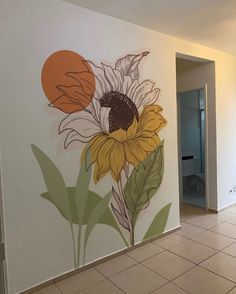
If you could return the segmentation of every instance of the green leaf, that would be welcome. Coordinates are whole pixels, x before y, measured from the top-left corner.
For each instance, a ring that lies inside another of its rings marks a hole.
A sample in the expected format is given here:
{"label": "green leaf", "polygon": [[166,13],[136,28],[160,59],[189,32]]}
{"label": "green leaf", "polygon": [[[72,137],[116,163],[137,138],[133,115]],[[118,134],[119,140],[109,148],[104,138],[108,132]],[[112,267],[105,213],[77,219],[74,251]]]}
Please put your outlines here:
{"label": "green leaf", "polygon": [[50,195],[51,202],[56,203],[54,204],[58,207],[59,211],[63,211],[63,213],[68,221],[70,221],[72,212],[71,210],[71,206],[64,180],[59,170],[56,166],[44,152],[34,145],[31,145],[32,149],[33,152],[37,160],[41,170],[45,183],[46,186]]}
{"label": "green leaf", "polygon": [[[81,165],[80,171],[79,174],[76,185],[75,194],[75,203],[76,205],[79,218],[79,224],[83,224],[87,200],[88,198],[88,191],[90,182],[91,174],[91,169],[90,167],[87,171],[85,159]],[[88,159],[90,162],[90,153],[88,150]]]}
{"label": "green leaf", "polygon": [[84,240],[85,248],[87,243],[90,234],[92,231],[94,227],[99,221],[107,209],[108,207],[108,205],[112,195],[112,192],[110,191],[102,198],[100,200],[92,212],[88,220],[88,222],[86,228]]}
{"label": "green leaf", "polygon": [[138,216],[141,210],[145,208],[149,205],[150,200],[158,189],[162,181],[163,175],[164,166],[163,143],[161,143],[154,152],[149,155],[144,161],[139,164],[137,168],[133,169],[131,176],[128,179],[126,184],[124,188],[125,202],[131,216],[133,224],[135,225]]}
{"label": "green leaf", "polygon": [[143,239],[143,241],[158,235],[162,233],[164,231],[168,218],[171,205],[171,203],[169,203],[169,204],[162,208],[159,212],[155,217],[152,222]]}
{"label": "green leaf", "polygon": [[[83,223],[81,224],[85,225],[87,224],[91,214],[102,198],[96,193],[90,190],[88,191],[86,207],[84,215]],[[48,192],[46,192],[41,194],[42,198],[43,198],[51,202],[58,210],[62,217],[71,222],[74,224],[79,224],[79,216],[76,209],[73,209],[71,214],[68,219],[68,217],[64,210],[59,207],[57,203],[52,198]],[[106,210],[104,213],[100,218],[98,221],[99,224],[104,224],[114,228],[122,237],[123,238],[122,234],[110,209],[108,206]],[[67,187],[67,191],[69,199],[72,204],[74,203],[73,207],[76,208],[75,199],[75,192],[76,188],[74,187]]]}

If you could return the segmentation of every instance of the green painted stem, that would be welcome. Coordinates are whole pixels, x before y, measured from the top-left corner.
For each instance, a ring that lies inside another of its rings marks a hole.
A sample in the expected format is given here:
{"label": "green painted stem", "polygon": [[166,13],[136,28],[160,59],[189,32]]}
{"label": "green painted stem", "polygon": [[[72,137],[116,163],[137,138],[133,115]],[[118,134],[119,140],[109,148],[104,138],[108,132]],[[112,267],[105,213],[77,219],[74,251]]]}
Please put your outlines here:
{"label": "green painted stem", "polygon": [[131,226],[130,239],[131,246],[133,246],[135,243],[134,233],[135,227],[133,219],[131,222]]}
{"label": "green painted stem", "polygon": [[122,239],[127,247],[129,247],[129,244],[123,234],[119,227],[118,226],[118,231]]}
{"label": "green painted stem", "polygon": [[77,248],[78,246],[77,261],[77,267],[79,267],[80,263],[80,253],[81,245],[80,247],[81,243],[81,239],[82,229],[82,224],[79,225],[78,234],[78,243],[76,244],[78,244]]}
{"label": "green painted stem", "polygon": [[73,247],[74,261],[74,266],[76,269],[77,266],[76,255],[75,240],[73,228],[73,225],[70,221],[70,225],[72,236]]}
{"label": "green painted stem", "polygon": [[[120,194],[121,198],[123,202],[126,213],[128,220],[130,231],[130,245],[132,245],[133,245],[132,242],[132,224],[130,219],[129,212],[126,205],[123,192],[123,187],[121,177],[119,181],[117,184],[118,190]],[[128,244],[127,241],[124,242],[127,244]],[[128,246],[130,246],[128,245],[126,245]]]}

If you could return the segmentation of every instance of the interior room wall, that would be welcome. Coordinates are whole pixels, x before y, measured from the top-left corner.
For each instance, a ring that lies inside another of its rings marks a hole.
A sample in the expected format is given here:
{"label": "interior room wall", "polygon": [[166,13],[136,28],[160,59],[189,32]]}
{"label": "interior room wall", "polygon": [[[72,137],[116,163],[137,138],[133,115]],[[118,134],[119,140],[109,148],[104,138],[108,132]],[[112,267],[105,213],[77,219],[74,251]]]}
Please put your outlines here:
{"label": "interior room wall", "polygon": [[[0,136],[2,159],[4,204],[9,293],[16,293],[36,285],[73,269],[73,259],[71,233],[68,224],[51,204],[39,195],[47,190],[42,175],[31,149],[31,144],[38,146],[58,167],[68,186],[74,186],[80,165],[81,145],[77,144],[67,150],[63,149],[64,137],[58,135],[57,131],[58,125],[64,115],[58,111],[48,107],[48,102],[41,85],[41,73],[44,62],[53,53],[60,50],[72,50],[99,65],[103,62],[113,67],[117,59],[128,54],[137,54],[143,51],[151,51],[140,63],[140,80],[150,79],[162,90],[157,103],[163,107],[163,115],[167,120],[167,124],[159,133],[164,142],[164,175],[161,185],[147,209],[140,214],[136,236],[136,243],[140,242],[156,214],[164,206],[171,202],[171,207],[165,231],[179,227],[179,204],[176,97],[176,71],[175,66],[176,52],[208,59],[215,61],[216,85],[216,101],[209,106],[212,110],[216,109],[216,133],[212,133],[211,143],[215,145],[215,138],[217,134],[217,155],[213,150],[210,156],[217,159],[218,190],[214,192],[218,197],[218,203],[212,202],[210,206],[219,208],[235,201],[232,195],[228,198],[228,187],[234,183],[233,175],[236,167],[235,140],[232,134],[232,126],[236,124],[234,112],[236,105],[235,92],[236,58],[221,52],[177,39],[154,31],[88,10],[64,1],[53,0],[49,1],[14,0],[10,1],[5,0],[1,2],[0,19],[1,44],[0,49],[0,65],[2,69],[0,73],[1,102],[0,115]],[[85,264],[126,248],[118,233],[109,226],[97,224],[88,240]],[[113,182],[112,177],[107,176],[96,184],[91,183],[91,190],[104,196],[110,189]]]}

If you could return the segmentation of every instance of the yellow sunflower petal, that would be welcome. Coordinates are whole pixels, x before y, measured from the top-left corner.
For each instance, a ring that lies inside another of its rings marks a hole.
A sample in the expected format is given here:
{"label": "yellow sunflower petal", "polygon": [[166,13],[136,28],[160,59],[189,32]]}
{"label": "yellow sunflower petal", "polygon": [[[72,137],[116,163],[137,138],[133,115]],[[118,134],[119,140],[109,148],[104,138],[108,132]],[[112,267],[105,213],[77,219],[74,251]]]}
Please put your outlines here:
{"label": "yellow sunflower petal", "polygon": [[159,136],[158,135],[154,135],[152,138],[156,143],[157,147],[161,142],[161,140]]}
{"label": "yellow sunflower petal", "polygon": [[131,140],[126,143],[128,144],[130,148],[132,153],[137,160],[139,162],[143,161],[146,157],[147,155],[146,153],[139,144],[137,140],[133,139],[135,140]]}
{"label": "yellow sunflower petal", "polygon": [[157,146],[161,144],[161,140],[159,136],[157,135],[153,136],[152,139],[156,142]]}
{"label": "yellow sunflower petal", "polygon": [[155,150],[158,144],[156,142],[153,138],[145,137],[140,137],[138,138],[137,139],[138,143],[139,143],[143,150],[145,150],[147,152],[151,152]]}
{"label": "yellow sunflower petal", "polygon": [[124,166],[125,160],[125,153],[123,144],[117,142],[110,153],[110,166],[113,174],[114,174],[116,181],[119,181],[121,171]]}
{"label": "yellow sunflower petal", "polygon": [[87,157],[87,152],[90,151],[91,162],[90,165],[94,163],[97,159],[99,150],[100,150],[101,146],[107,141],[109,137],[108,136],[103,134],[100,134],[98,135],[92,139],[92,140],[89,144],[89,146],[86,146],[82,154],[82,159]]}
{"label": "yellow sunflower petal", "polygon": [[125,156],[127,161],[135,166],[139,163],[138,159],[135,157],[128,143],[124,143]]}
{"label": "yellow sunflower petal", "polygon": [[110,167],[110,154],[111,152],[114,148],[115,144],[115,140],[113,139],[108,139],[99,150],[97,159],[98,167],[97,178],[100,179],[101,175],[106,172],[109,171]]}
{"label": "yellow sunflower petal", "polygon": [[137,136],[147,137],[151,137],[156,134],[155,133],[159,132],[161,128],[162,128],[166,125],[166,121],[162,115],[160,114],[156,114],[155,112],[151,111],[149,112],[144,113],[146,114],[142,114],[140,120],[138,128]]}
{"label": "yellow sunflower petal", "polygon": [[121,142],[125,142],[127,139],[127,131],[126,131],[122,129],[119,129],[115,131],[111,133],[110,133],[109,137],[112,138],[114,138],[116,141]]}
{"label": "yellow sunflower petal", "polygon": [[156,114],[162,111],[163,110],[161,106],[159,105],[147,105],[144,109],[142,113],[143,114],[147,113],[151,111],[155,112]]}
{"label": "yellow sunflower petal", "polygon": [[97,162],[94,167],[93,179],[95,184],[97,184],[98,180],[99,180],[103,177],[108,173],[108,171],[104,172],[103,173],[99,172],[99,168]]}
{"label": "yellow sunflower petal", "polygon": [[130,126],[127,131],[127,138],[128,140],[132,139],[136,136],[138,125],[138,123],[135,117],[133,121],[133,122]]}

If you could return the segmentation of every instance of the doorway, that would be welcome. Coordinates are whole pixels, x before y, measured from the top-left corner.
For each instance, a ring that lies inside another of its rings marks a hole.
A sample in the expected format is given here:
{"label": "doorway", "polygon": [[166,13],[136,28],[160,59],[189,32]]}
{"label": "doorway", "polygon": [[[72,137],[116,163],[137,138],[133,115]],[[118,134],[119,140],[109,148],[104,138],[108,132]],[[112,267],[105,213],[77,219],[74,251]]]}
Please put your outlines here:
{"label": "doorway", "polygon": [[205,124],[205,88],[183,92],[177,94],[179,108],[180,148],[180,155],[181,159],[180,161],[182,172],[182,185],[181,198],[183,203],[202,208],[207,208],[205,165]]}
{"label": "doorway", "polygon": [[[176,53],[176,84],[178,145],[179,181],[180,208],[192,206],[196,206],[202,209],[217,211],[217,178],[216,133],[216,115],[215,80],[215,63],[214,61],[201,58],[180,53]],[[191,131],[190,122],[194,125]],[[187,115],[189,118],[180,118]]]}

